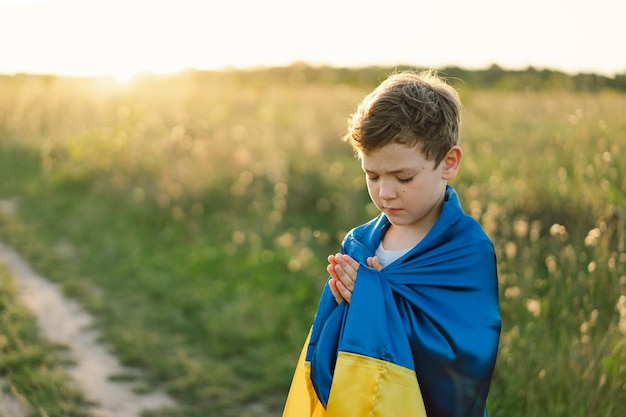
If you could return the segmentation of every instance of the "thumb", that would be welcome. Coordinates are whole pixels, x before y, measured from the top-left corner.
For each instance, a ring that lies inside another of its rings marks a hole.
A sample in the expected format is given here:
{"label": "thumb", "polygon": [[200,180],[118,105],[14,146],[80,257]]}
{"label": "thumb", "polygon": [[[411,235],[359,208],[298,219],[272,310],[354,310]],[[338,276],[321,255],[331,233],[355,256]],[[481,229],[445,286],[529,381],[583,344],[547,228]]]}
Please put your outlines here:
{"label": "thumb", "polygon": [[371,268],[373,268],[377,270],[378,271],[382,270],[383,268],[377,256],[373,256],[375,257],[371,257],[367,258],[367,265]]}

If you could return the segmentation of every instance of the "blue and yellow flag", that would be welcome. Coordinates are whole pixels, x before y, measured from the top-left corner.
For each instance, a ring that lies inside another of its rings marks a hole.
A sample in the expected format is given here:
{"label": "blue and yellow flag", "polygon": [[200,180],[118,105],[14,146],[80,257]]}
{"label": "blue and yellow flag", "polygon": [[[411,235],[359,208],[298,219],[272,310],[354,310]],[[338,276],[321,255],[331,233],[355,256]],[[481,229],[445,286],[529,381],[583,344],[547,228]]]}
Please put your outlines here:
{"label": "blue and yellow flag", "polygon": [[486,415],[485,403],[495,362],[500,332],[500,321],[495,253],[491,242],[477,222],[463,213],[454,189],[448,185],[441,215],[426,237],[403,257],[379,271],[366,266],[366,258],[373,255],[390,223],[383,213],[368,223],[353,229],[344,240],[341,250],[361,263],[350,303],[336,303],[327,285],[322,294],[315,319],[299,360],[282,417],[361,417],[418,417],[429,416],[480,417]]}

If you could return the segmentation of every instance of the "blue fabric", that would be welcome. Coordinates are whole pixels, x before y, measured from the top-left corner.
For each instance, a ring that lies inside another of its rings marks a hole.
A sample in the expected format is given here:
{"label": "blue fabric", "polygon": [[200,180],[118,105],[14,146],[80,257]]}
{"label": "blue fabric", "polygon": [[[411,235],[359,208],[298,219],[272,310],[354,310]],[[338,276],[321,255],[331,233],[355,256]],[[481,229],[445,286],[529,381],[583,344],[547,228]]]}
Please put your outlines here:
{"label": "blue fabric", "polygon": [[307,352],[307,359],[311,364],[311,382],[323,406],[327,406],[336,359],[339,351],[355,353],[390,362],[416,371],[428,416],[482,416],[486,414],[485,403],[495,362],[500,332],[500,320],[495,252],[490,240],[476,221],[463,213],[455,190],[448,185],[441,214],[435,225],[421,242],[401,258],[381,271],[366,267],[366,259],[374,253],[390,223],[384,213],[349,232],[342,244],[342,250],[361,263],[350,303],[336,303],[327,284],[320,300]]}

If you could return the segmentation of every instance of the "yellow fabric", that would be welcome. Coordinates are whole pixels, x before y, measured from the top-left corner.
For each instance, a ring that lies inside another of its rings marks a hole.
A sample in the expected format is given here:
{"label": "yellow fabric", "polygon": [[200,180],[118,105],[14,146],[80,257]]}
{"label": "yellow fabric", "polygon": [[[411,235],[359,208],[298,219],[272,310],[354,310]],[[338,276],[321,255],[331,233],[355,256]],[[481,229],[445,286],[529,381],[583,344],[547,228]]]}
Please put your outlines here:
{"label": "yellow fabric", "polygon": [[414,371],[389,362],[361,355],[340,351],[336,365],[327,410],[318,400],[310,381],[310,364],[304,361],[308,343],[307,339],[299,360],[282,417],[427,417],[418,382]]}
{"label": "yellow fabric", "polygon": [[304,361],[310,337],[310,333],[305,342],[299,358],[292,382],[283,413],[283,417],[325,417],[325,409],[319,401],[312,385],[310,375],[310,363]]}
{"label": "yellow fabric", "polygon": [[392,363],[362,355],[344,352],[340,352],[336,366],[327,409],[326,417],[426,417],[426,414],[418,382],[414,371]]}

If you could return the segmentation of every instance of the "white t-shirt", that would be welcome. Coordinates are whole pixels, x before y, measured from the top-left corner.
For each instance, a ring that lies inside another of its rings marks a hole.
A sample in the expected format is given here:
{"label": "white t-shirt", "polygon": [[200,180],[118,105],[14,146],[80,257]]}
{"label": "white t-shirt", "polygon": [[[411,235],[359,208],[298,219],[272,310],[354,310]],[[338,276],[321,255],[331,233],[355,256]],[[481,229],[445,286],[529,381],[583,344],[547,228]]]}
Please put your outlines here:
{"label": "white t-shirt", "polygon": [[405,249],[401,250],[388,250],[384,249],[381,242],[376,250],[375,255],[378,257],[379,261],[383,268],[394,262],[409,252],[412,248]]}

